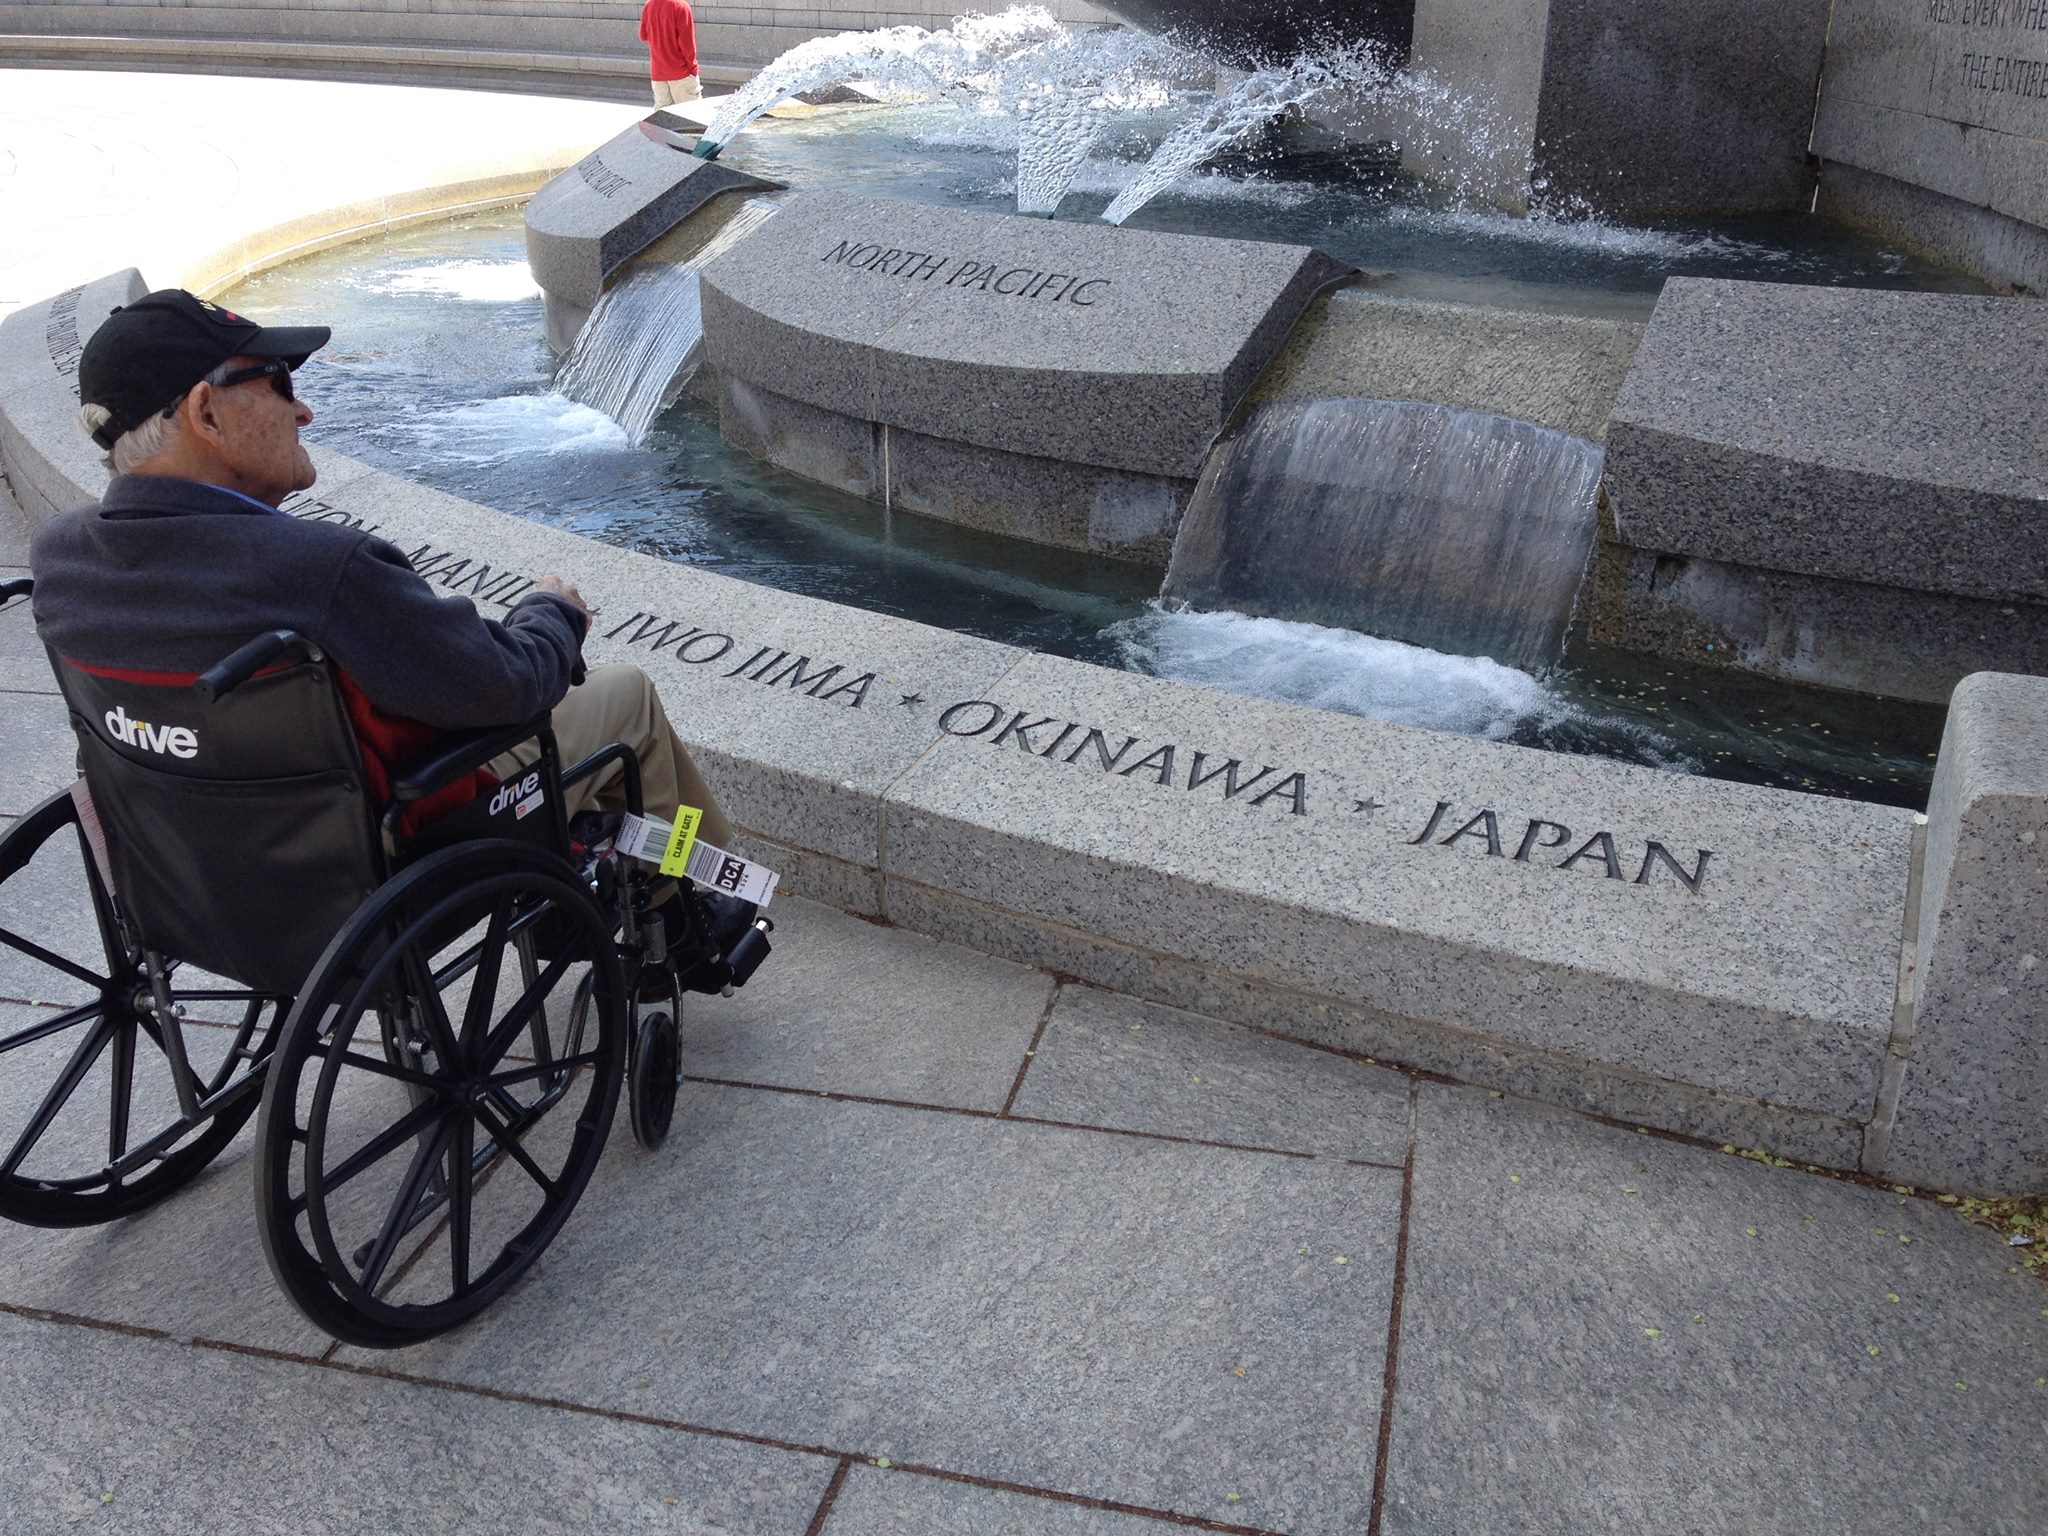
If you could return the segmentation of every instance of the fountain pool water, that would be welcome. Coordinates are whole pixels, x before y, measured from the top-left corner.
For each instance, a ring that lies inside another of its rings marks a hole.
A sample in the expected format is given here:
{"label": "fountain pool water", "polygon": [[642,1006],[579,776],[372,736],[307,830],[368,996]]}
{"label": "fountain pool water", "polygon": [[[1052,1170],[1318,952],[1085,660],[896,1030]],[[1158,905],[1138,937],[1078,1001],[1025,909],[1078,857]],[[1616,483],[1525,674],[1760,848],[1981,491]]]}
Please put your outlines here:
{"label": "fountain pool water", "polygon": [[554,391],[555,362],[542,339],[540,298],[526,271],[521,216],[510,210],[412,230],[324,252],[241,284],[231,302],[253,315],[316,317],[335,326],[335,341],[303,369],[300,383],[317,416],[308,436],[331,448],[479,502],[609,542],[737,577],[1091,662],[1439,729],[1725,777],[1918,805],[1924,798],[1942,718],[1938,709],[1803,690],[1568,646],[1564,663],[1538,674],[1344,631],[1239,614],[1171,612],[1154,601],[1155,571],[961,529],[842,496],[759,463],[721,440],[714,409],[687,394],[658,416],[639,446],[611,419]]}

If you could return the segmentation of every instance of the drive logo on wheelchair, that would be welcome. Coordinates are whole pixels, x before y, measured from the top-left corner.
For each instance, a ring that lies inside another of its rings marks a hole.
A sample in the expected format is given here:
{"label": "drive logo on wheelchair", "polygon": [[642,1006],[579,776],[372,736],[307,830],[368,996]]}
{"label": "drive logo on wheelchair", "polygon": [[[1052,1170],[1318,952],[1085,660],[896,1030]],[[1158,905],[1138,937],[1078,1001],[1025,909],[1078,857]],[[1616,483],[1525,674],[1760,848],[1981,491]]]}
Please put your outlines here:
{"label": "drive logo on wheelchair", "polygon": [[192,728],[162,726],[128,718],[123,708],[118,706],[104,715],[103,724],[114,739],[129,747],[182,759],[193,759],[197,754],[200,741]]}
{"label": "drive logo on wheelchair", "polygon": [[508,807],[512,808],[515,819],[523,819],[544,802],[545,797],[541,790],[541,775],[537,770],[516,781],[508,782],[500,787],[489,803],[488,814],[495,817]]}

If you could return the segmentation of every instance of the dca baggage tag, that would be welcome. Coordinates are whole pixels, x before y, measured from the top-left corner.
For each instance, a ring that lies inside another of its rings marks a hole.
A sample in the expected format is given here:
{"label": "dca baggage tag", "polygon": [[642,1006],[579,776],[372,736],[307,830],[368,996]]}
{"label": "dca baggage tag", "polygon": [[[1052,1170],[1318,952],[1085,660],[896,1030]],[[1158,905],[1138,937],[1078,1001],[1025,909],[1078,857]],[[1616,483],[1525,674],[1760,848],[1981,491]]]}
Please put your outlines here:
{"label": "dca baggage tag", "polygon": [[723,891],[761,907],[769,905],[780,877],[775,871],[725,851],[695,836],[704,814],[696,808],[682,807],[674,825],[654,819],[626,815],[614,843],[615,851],[657,865],[663,873],[687,878],[712,889]]}

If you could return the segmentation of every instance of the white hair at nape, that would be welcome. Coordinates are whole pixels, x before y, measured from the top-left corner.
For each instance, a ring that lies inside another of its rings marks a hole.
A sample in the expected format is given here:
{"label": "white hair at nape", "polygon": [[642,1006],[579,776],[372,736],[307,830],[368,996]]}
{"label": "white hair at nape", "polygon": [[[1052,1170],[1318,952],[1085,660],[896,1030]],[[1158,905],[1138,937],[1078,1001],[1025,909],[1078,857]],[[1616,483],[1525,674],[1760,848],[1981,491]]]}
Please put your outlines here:
{"label": "white hair at nape", "polygon": [[[154,411],[141,424],[119,438],[101,462],[114,474],[126,474],[163,451],[178,428],[176,420]],[[112,412],[102,405],[89,404],[81,407],[79,419],[89,437],[112,419]]]}

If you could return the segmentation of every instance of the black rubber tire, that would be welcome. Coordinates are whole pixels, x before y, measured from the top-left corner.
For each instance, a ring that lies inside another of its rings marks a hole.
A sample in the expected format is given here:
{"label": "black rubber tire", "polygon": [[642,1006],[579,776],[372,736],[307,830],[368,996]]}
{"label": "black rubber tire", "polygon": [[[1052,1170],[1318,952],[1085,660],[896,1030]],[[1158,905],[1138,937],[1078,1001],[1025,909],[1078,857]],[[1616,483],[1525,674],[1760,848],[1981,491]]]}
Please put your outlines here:
{"label": "black rubber tire", "polygon": [[[565,860],[529,845],[493,840],[455,845],[406,869],[372,896],[328,946],[286,1025],[264,1095],[258,1127],[256,1202],[263,1251],[280,1286],[311,1322],[340,1341],[370,1347],[398,1347],[444,1333],[487,1307],[536,1261],[567,1220],[602,1155],[624,1076],[626,997],[609,919]],[[565,1030],[560,1051],[543,1041],[526,1007],[536,1001],[547,1030],[575,1015],[576,967],[590,966],[591,997],[579,1040]],[[495,1178],[510,1181],[492,1203],[512,1210],[513,1230],[481,1266],[472,1251],[480,1229],[500,1220],[478,1200]],[[569,1136],[560,1168],[550,1174],[526,1147],[541,1127]],[[523,986],[501,1014],[498,1004],[507,953],[520,953]],[[377,1132],[352,1143],[349,1118],[385,1120],[384,1100],[408,1104]],[[442,998],[444,990],[483,976],[458,1020]],[[405,1162],[388,1198],[354,1181]],[[522,1067],[503,1068],[521,1038],[533,1037],[535,1054]],[[544,928],[549,952],[544,961],[518,945]],[[519,1215],[522,1201],[539,1203],[530,1218]]]}
{"label": "black rubber tire", "polygon": [[[257,1109],[261,1073],[291,999],[217,985],[182,987],[175,964],[170,973],[172,999],[242,1015],[233,1035],[203,1024],[182,1031],[196,1061],[202,1103],[218,1097],[218,1107],[174,1137],[180,1117],[168,1103],[154,1129],[136,1133],[135,1088],[154,1078],[169,1087],[169,1063],[158,1022],[134,1001],[148,986],[141,955],[126,946],[67,789],[16,820],[0,840],[0,951],[34,973],[37,1001],[69,1003],[44,1019],[0,1036],[0,1081],[36,1070],[51,1084],[0,1138],[0,1217],[41,1227],[68,1228],[104,1223],[141,1211],[190,1182],[230,1144]],[[44,854],[77,858],[95,916],[94,933],[55,949],[56,935],[29,938],[25,919],[48,906],[48,892],[32,893],[29,866]],[[123,1155],[168,1136],[158,1155],[123,1174],[113,1171]],[[34,1060],[38,1048],[70,1037],[77,1040],[63,1065]],[[107,1140],[91,1155],[74,1144],[90,1121],[105,1123]],[[102,1056],[112,1061],[102,1090],[93,1074]],[[60,1172],[51,1163],[76,1164]]]}
{"label": "black rubber tire", "polygon": [[666,1009],[645,1013],[636,1029],[629,1078],[629,1103],[632,1126],[637,1141],[649,1151],[661,1147],[671,1129],[680,1073],[680,1032],[674,1016]]}

